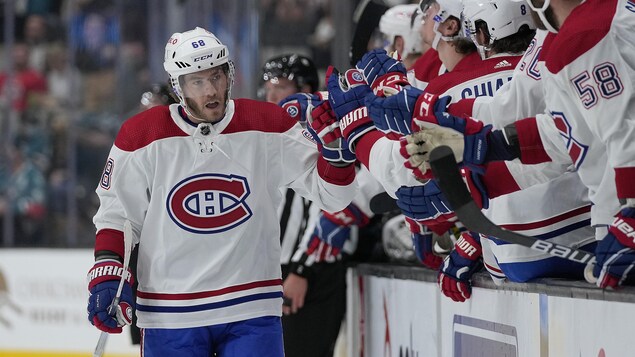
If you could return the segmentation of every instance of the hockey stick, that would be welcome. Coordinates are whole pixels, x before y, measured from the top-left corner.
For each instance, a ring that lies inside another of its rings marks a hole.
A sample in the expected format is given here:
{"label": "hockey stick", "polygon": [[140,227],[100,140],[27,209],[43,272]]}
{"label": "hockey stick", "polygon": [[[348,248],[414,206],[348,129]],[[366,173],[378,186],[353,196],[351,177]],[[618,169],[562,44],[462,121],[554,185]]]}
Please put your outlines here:
{"label": "hockey stick", "polygon": [[[124,258],[122,274],[115,297],[108,309],[109,316],[114,316],[119,303],[123,286],[127,276],[127,272],[130,260],[133,242],[133,232],[131,222],[126,220],[123,227],[124,249]],[[109,333],[102,331],[94,352],[92,357],[102,357],[108,337]]]}
{"label": "hockey stick", "polygon": [[488,236],[492,236],[507,242],[527,247],[547,254],[587,265],[585,272],[585,278],[590,282],[587,272],[595,261],[595,257],[592,253],[558,244],[541,240],[504,229],[496,225],[483,215],[480,209],[473,200],[464,183],[452,150],[447,146],[441,146],[432,150],[430,154],[430,165],[439,186],[459,219],[468,229]]}
{"label": "hockey stick", "polygon": [[373,213],[377,214],[381,214],[400,210],[396,203],[396,200],[388,195],[385,191],[372,197],[369,203],[370,208]]}

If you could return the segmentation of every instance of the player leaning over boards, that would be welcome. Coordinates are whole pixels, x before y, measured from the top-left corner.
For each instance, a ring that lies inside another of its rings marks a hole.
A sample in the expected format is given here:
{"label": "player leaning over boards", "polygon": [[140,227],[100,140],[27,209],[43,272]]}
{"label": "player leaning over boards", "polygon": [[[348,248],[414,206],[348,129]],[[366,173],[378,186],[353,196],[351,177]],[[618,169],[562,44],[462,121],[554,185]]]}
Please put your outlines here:
{"label": "player leaning over boards", "polygon": [[[109,317],[107,309],[117,288],[119,276],[103,273],[120,267],[123,254],[122,227],[126,219],[131,221],[139,245],[137,313],[139,326],[142,330],[142,356],[283,356],[282,330],[280,319],[282,304],[279,227],[276,211],[282,199],[281,187],[289,187],[329,211],[339,211],[349,204],[357,190],[354,165],[326,161],[315,148],[315,143],[283,109],[273,104],[244,99],[232,100],[230,94],[234,76],[234,67],[227,48],[211,33],[200,27],[190,31],[173,34],[166,46],[164,65],[180,103],[154,108],[126,120],[117,136],[97,190],[101,205],[94,219],[97,230],[94,267],[89,274],[89,320],[102,331],[118,333],[131,317],[121,313]],[[134,304],[127,285],[121,297],[121,311]]]}
{"label": "player leaning over boards", "polygon": [[[479,164],[493,160],[516,158],[527,164],[549,161],[570,163],[589,190],[589,197],[594,204],[591,212],[597,219],[596,223],[608,225],[608,232],[601,239],[596,248],[597,263],[593,272],[602,288],[618,286],[633,278],[633,267],[635,263],[635,243],[633,236],[635,221],[635,149],[633,144],[635,103],[632,88],[635,81],[632,39],[635,28],[635,10],[631,1],[528,0],[527,4],[537,11],[546,26],[553,34],[549,40],[550,45],[544,56],[545,64],[541,71],[545,90],[546,112],[509,125],[501,132],[474,121],[469,132],[463,131],[466,141],[479,142],[478,148],[462,150],[456,154],[468,165]],[[466,122],[464,118],[450,116],[451,121]],[[594,19],[592,27],[587,23],[590,18]],[[496,138],[504,139],[496,144]]]}

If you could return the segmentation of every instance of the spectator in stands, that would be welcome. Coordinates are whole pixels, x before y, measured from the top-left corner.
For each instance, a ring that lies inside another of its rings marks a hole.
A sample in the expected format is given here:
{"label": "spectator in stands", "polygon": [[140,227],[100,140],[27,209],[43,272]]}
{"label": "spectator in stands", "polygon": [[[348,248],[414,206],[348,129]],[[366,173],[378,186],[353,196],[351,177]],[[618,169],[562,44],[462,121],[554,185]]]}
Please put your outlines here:
{"label": "spectator in stands", "polygon": [[[29,106],[35,107],[41,104],[42,97],[47,91],[47,83],[45,78],[36,70],[29,66],[29,48],[24,42],[19,42],[14,44],[12,52],[13,64],[13,69],[12,73],[8,73],[6,69],[0,73],[0,96],[7,99],[8,102],[12,103],[12,107],[20,114],[24,113]],[[11,74],[12,82],[8,83],[7,80]]]}
{"label": "spectator in stands", "polygon": [[[16,246],[37,246],[43,243],[43,234],[46,212],[46,181],[43,173],[31,160],[25,140],[19,138],[14,145],[6,145],[7,155],[6,160],[2,160],[0,171],[0,223],[2,227],[1,232],[5,232],[7,227],[3,226],[8,223],[13,225],[12,230]],[[5,222],[7,213],[13,222]]]}

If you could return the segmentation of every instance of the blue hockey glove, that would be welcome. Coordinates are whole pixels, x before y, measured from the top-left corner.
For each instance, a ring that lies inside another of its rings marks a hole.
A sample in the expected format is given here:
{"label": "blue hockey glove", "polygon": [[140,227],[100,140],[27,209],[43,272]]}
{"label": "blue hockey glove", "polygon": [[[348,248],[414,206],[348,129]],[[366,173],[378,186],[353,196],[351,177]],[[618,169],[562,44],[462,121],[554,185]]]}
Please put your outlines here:
{"label": "blue hockey glove", "polygon": [[119,302],[115,307],[111,306],[115,297],[123,272],[123,265],[116,260],[110,259],[104,259],[96,262],[89,272],[87,278],[89,282],[88,288],[90,292],[88,303],[88,318],[90,322],[100,330],[109,333],[121,333],[123,326],[131,324],[135,305],[132,289],[132,285],[134,281],[130,269],[126,270],[127,277],[124,283]]}
{"label": "blue hockey glove", "polygon": [[382,96],[388,96],[393,95],[400,91],[402,87],[409,85],[406,74],[407,70],[401,61],[390,56],[382,49],[373,49],[365,54],[356,65],[356,68],[362,71],[366,81],[371,87],[375,95]]}
{"label": "blue hockey glove", "polygon": [[456,220],[456,217],[440,189],[434,180],[430,180],[425,185],[411,187],[401,186],[396,192],[397,200],[397,204],[405,216],[416,220],[424,224],[430,224],[439,223],[451,220]]}
{"label": "blue hockey glove", "polygon": [[347,165],[356,161],[356,155],[351,151],[347,140],[342,137],[339,124],[332,110],[328,101],[324,101],[314,109],[308,118],[308,124],[306,129],[317,143],[320,151],[324,159],[337,166]]}
{"label": "blue hockey glove", "polygon": [[349,69],[342,76],[334,68],[328,77],[327,86],[329,94],[329,101],[334,112],[339,121],[340,128],[342,136],[348,141],[351,151],[354,152],[354,146],[356,141],[366,133],[374,129],[372,121],[369,117],[367,109],[364,105],[364,97],[372,91],[366,83],[361,72],[356,69]]}
{"label": "blue hockey glove", "polygon": [[596,248],[596,263],[593,270],[594,276],[598,278],[597,285],[602,288],[615,288],[622,284],[635,267],[635,208],[625,208],[618,213],[613,223],[609,228],[609,232],[598,244]]}
{"label": "blue hockey glove", "polygon": [[457,241],[453,250],[445,259],[438,275],[438,284],[443,294],[448,297],[457,302],[463,302],[471,297],[471,278],[473,274],[482,268],[482,250],[478,233],[472,232],[463,232],[460,239]]}
{"label": "blue hockey glove", "polygon": [[404,135],[411,133],[412,119],[416,109],[416,103],[419,97],[423,92],[416,88],[408,86],[396,94],[385,98],[372,95],[368,95],[365,100],[365,104],[368,108],[372,120],[375,126],[380,130],[384,132],[392,132]]}
{"label": "blue hockey glove", "polygon": [[342,225],[331,220],[322,212],[317,222],[307,246],[307,254],[313,256],[316,262],[331,262],[341,258],[340,253],[345,243],[350,238],[350,226]]}
{"label": "blue hockey glove", "polygon": [[411,236],[413,243],[413,247],[415,254],[417,258],[420,263],[427,267],[435,270],[439,268],[443,261],[441,257],[435,254],[433,248],[433,236],[432,232],[424,227],[423,233],[418,233],[412,232]]}
{"label": "blue hockey glove", "polygon": [[285,109],[290,116],[298,121],[305,129],[307,124],[307,118],[309,118],[313,109],[318,106],[324,101],[328,99],[328,92],[319,92],[315,94],[301,93],[292,94],[281,101],[278,105]]}

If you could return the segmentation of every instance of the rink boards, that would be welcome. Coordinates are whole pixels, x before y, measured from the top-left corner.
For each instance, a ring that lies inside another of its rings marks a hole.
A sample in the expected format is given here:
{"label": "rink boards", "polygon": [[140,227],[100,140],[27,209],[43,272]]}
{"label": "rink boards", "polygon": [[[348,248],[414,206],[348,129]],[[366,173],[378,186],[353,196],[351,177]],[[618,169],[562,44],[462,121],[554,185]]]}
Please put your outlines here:
{"label": "rink boards", "polygon": [[361,265],[348,272],[347,337],[349,356],[467,357],[479,356],[586,357],[635,356],[628,339],[635,326],[635,289],[630,288],[617,292],[604,292],[583,282],[545,281],[529,284],[506,284],[497,288],[488,277],[481,275],[476,278],[472,298],[464,303],[454,302],[441,294],[436,284],[436,273],[423,268],[385,265]]}

